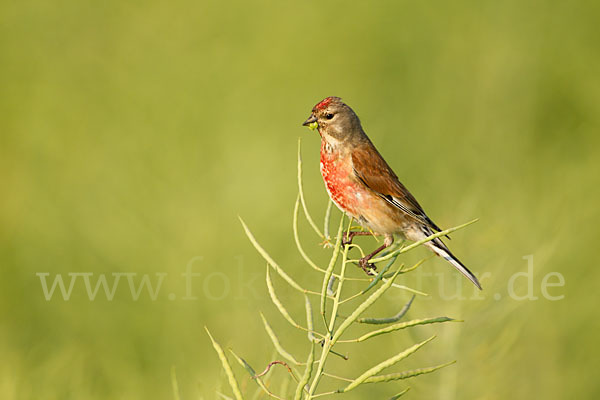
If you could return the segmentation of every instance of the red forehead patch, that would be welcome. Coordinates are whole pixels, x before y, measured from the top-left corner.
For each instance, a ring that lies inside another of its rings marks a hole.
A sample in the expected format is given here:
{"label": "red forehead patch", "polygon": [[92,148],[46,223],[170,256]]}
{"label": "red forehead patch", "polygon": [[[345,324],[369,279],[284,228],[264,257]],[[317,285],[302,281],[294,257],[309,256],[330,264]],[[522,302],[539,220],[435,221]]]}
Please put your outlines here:
{"label": "red forehead patch", "polygon": [[332,101],[335,100],[339,100],[339,97],[331,96],[326,98],[317,104],[313,109],[316,110],[321,110],[329,106]]}

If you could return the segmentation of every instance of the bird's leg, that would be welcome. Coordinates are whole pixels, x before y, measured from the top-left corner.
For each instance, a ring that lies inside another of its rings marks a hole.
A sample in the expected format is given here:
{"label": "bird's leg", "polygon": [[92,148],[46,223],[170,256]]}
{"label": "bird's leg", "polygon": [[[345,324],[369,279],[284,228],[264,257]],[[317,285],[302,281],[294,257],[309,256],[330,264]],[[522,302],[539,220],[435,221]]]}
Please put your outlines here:
{"label": "bird's leg", "polygon": [[347,232],[344,236],[342,240],[342,245],[344,245],[351,244],[354,236],[370,236],[374,234],[372,232],[358,231],[350,231],[352,232]]}
{"label": "bird's leg", "polygon": [[359,259],[359,266],[364,270],[367,275],[371,275],[371,271],[376,269],[375,265],[367,263],[368,261],[380,252],[386,248],[392,245],[393,241],[393,236],[389,235],[386,235],[383,245],[378,248],[371,253]]}

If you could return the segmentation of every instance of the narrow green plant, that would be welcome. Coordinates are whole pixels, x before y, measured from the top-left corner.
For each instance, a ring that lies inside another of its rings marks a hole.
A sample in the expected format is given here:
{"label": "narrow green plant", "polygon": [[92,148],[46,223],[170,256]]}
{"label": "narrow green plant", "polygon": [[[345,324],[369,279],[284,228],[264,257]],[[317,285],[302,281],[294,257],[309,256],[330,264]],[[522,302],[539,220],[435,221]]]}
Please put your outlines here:
{"label": "narrow green plant", "polygon": [[[433,340],[433,336],[379,362],[354,378],[344,377],[330,370],[326,361],[332,356],[349,359],[335,347],[341,344],[358,344],[372,338],[390,334],[419,326],[459,321],[445,316],[439,316],[402,321],[416,296],[428,294],[394,282],[398,276],[413,271],[421,265],[425,259],[409,267],[394,265],[401,255],[437,237],[443,236],[476,222],[476,220],[437,233],[423,240],[405,246],[401,244],[391,249],[385,254],[371,261],[375,264],[387,261],[378,273],[365,277],[351,277],[349,273],[358,260],[348,258],[350,250],[355,248],[363,255],[364,250],[355,244],[342,244],[342,237],[353,229],[352,222],[342,214],[334,236],[330,237],[331,202],[329,202],[324,220],[322,233],[308,212],[302,184],[302,162],[299,142],[298,157],[298,195],[295,203],[292,226],[295,243],[301,257],[311,270],[320,275],[316,290],[303,287],[279,265],[259,243],[245,222],[240,218],[242,226],[251,243],[267,263],[265,279],[269,296],[276,309],[292,327],[305,332],[308,342],[308,354],[301,358],[288,351],[263,313],[260,313],[261,320],[276,352],[282,359],[269,361],[264,371],[258,375],[248,362],[231,351],[232,355],[257,384],[264,394],[272,398],[302,400],[344,394],[366,384],[398,381],[434,372],[451,364],[455,361],[443,363],[435,366],[382,374],[384,370],[395,366]],[[319,265],[309,256],[301,242],[298,230],[300,209],[307,221],[324,245],[331,247],[331,255],[326,266]],[[413,295],[397,314],[390,317],[367,317],[362,315],[392,289],[409,291]],[[306,319],[305,323],[293,317],[276,291],[272,277],[273,271],[302,297],[305,305]],[[262,380],[274,366],[285,367],[288,372],[288,380],[281,384],[282,392],[276,393]],[[212,343],[220,358],[235,398],[242,399],[237,381],[222,349],[209,333]],[[355,324],[375,325],[375,328],[355,338],[342,338],[348,329]],[[328,379],[339,383],[339,389],[331,391],[319,391],[320,381]],[[318,301],[319,324],[314,324],[311,297]],[[365,286],[349,293],[349,281]],[[406,388],[390,397],[396,400],[410,389]],[[290,382],[296,385],[293,391],[289,386]]]}

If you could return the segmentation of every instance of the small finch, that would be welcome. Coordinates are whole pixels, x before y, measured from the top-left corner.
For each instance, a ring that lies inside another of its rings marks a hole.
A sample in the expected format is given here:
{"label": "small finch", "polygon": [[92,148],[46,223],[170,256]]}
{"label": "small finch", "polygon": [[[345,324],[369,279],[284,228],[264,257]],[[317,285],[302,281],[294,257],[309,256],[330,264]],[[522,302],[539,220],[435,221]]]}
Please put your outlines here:
{"label": "small finch", "polygon": [[[365,133],[355,112],[338,97],[328,97],[315,105],[310,116],[302,125],[317,128],[321,138],[320,169],[328,194],[337,207],[372,232],[350,232],[344,239],[344,243],[351,243],[353,237],[359,235],[384,235],[384,244],[372,252],[359,260],[360,267],[368,273],[374,266],[368,263],[370,259],[393,243],[394,234],[400,234],[411,241],[419,241],[441,230],[426,214],[418,202],[401,182],[377,150]],[[434,253],[444,258],[481,290],[481,286],[476,277],[454,256],[439,237],[425,243]]]}

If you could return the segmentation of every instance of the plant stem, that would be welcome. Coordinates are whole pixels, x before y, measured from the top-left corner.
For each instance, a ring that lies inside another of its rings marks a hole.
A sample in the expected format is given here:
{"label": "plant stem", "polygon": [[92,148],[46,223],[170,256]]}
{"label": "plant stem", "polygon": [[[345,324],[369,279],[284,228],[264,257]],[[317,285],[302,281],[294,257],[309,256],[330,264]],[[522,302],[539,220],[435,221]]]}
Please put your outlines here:
{"label": "plant stem", "polygon": [[[332,310],[330,316],[330,324],[328,330],[329,334],[333,334],[337,317],[345,274],[346,268],[348,251],[350,247],[347,243],[344,247],[342,257],[341,267],[336,295],[333,301]],[[314,378],[309,390],[308,398],[309,400],[315,397],[314,394],[321,378],[323,374],[323,370],[328,356],[334,344],[331,340],[333,336],[329,336],[324,341],[321,355]],[[335,243],[338,247],[339,244]]]}
{"label": "plant stem", "polygon": [[333,272],[337,259],[339,255],[339,251],[341,246],[343,227],[344,215],[342,214],[338,228],[337,237],[332,256],[325,274],[323,278],[322,288],[321,292],[320,311],[326,330],[328,326],[325,314],[326,310],[327,288],[328,284]]}

